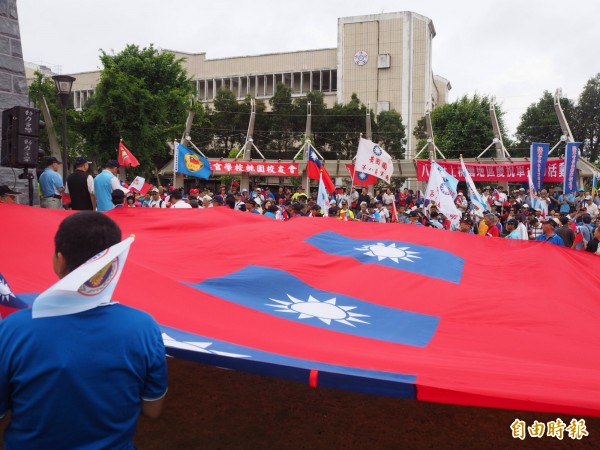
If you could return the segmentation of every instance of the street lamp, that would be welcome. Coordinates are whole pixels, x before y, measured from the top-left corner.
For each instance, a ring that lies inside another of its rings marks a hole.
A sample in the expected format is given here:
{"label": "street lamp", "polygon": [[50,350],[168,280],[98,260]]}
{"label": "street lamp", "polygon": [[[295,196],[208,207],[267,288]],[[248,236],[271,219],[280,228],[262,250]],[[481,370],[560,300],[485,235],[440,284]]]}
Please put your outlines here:
{"label": "street lamp", "polygon": [[61,102],[63,110],[62,156],[63,172],[63,184],[66,184],[68,166],[67,153],[67,107],[70,97],[72,86],[76,78],[68,75],[56,75],[52,77],[55,82],[58,96]]}

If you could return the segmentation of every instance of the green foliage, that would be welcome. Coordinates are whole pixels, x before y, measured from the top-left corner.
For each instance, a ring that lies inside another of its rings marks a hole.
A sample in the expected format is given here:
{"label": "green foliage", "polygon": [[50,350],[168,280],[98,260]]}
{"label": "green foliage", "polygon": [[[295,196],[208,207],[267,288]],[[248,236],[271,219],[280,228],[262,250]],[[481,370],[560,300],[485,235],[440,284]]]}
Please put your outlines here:
{"label": "green foliage", "polygon": [[[292,92],[290,87],[280,83],[276,87],[274,96],[269,101],[272,108],[269,133],[270,141],[268,148],[275,153],[275,158],[285,159],[293,157],[295,141],[300,140],[302,135],[301,129],[298,128],[295,118],[298,114],[298,109],[292,101]],[[306,114],[304,110],[303,114]]]}
{"label": "green foliage", "polygon": [[[437,107],[430,113],[436,146],[444,153],[447,158],[457,158],[462,154],[467,157],[475,157],[491,144],[494,137],[489,113],[490,103],[488,97],[475,95],[471,98],[465,96],[454,102]],[[423,148],[426,144],[427,137],[424,117],[418,123],[414,135],[419,139],[417,149]],[[496,106],[496,113],[505,145],[510,145],[506,137],[504,124],[502,119],[503,113],[500,107]]]}
{"label": "green foliage", "polygon": [[575,115],[577,120],[575,125],[572,129],[576,141],[582,141],[587,143],[583,147],[583,155],[592,162],[597,162],[600,155],[600,73],[589,79],[584,87],[579,99]]}
{"label": "green foliage", "polygon": [[380,112],[377,118],[376,129],[373,134],[373,140],[390,154],[393,159],[403,159],[406,140],[405,126],[402,123],[402,119],[399,113],[394,110]]}
{"label": "green foliage", "polygon": [[[517,141],[514,147],[509,150],[512,156],[529,156],[531,142],[537,142],[550,143],[551,147],[559,140],[562,133],[554,108],[554,96],[548,91],[544,91],[543,95],[537,102],[530,105],[522,116],[515,135]],[[575,109],[573,101],[566,98],[561,99],[562,108],[569,123],[574,123]]]}
{"label": "green foliage", "polygon": [[167,52],[160,52],[151,46],[142,49],[134,45],[128,45],[122,52],[115,55],[101,51],[100,59],[103,65],[100,81],[94,94],[86,106],[77,125],[86,142],[88,155],[100,163],[115,158],[119,138],[123,138],[124,142],[141,163],[141,170],[149,171],[153,168],[160,167],[171,158],[166,142],[178,137],[182,134],[189,109],[193,86],[187,76],[181,59],[176,59],[174,54]]}

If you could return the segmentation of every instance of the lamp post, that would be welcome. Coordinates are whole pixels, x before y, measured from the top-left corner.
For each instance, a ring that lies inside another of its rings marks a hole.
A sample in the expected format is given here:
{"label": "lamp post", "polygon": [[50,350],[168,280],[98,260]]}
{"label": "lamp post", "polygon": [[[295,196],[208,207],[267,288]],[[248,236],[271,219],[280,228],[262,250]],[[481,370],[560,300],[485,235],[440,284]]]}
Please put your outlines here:
{"label": "lamp post", "polygon": [[56,75],[52,77],[55,82],[58,96],[61,102],[63,110],[62,150],[63,178],[63,184],[66,184],[68,166],[67,149],[67,107],[70,97],[72,86],[76,78],[68,75]]}

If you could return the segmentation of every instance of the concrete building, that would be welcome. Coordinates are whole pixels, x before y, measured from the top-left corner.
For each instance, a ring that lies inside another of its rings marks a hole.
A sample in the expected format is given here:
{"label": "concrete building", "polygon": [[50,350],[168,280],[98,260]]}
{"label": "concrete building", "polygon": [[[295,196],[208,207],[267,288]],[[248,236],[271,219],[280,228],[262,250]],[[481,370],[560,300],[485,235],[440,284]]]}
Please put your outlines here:
{"label": "concrete building", "polygon": [[[213,59],[208,59],[205,53],[191,54],[168,50],[185,59],[184,66],[196,85],[198,101],[211,104],[219,88],[228,87],[241,101],[248,93],[259,99],[267,99],[273,96],[277,84],[282,83],[290,87],[294,97],[306,95],[309,91],[321,91],[329,108],[335,103],[348,103],[353,93],[377,112],[393,109],[400,113],[407,128],[407,159],[414,157],[416,142],[411,132],[427,109],[447,102],[450,82],[432,73],[432,40],[436,34],[433,23],[429,18],[413,12],[397,12],[383,14],[338,18],[338,44],[336,48]],[[74,108],[82,108],[98,84],[100,71],[70,74],[77,78],[73,88]],[[27,66],[28,78],[33,75],[33,69]]]}

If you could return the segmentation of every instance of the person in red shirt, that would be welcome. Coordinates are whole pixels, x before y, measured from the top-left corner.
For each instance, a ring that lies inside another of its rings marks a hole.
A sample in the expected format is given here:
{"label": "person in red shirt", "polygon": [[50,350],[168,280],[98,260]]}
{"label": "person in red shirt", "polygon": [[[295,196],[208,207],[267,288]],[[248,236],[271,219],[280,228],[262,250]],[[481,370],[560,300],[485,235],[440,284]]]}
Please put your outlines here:
{"label": "person in red shirt", "polygon": [[484,218],[484,222],[488,227],[487,233],[486,231],[486,236],[497,237],[500,235],[498,227],[496,225],[497,217],[493,214],[486,214]]}

